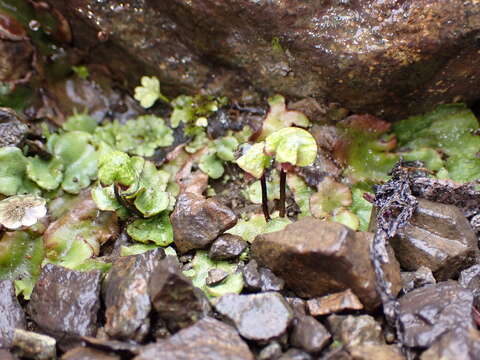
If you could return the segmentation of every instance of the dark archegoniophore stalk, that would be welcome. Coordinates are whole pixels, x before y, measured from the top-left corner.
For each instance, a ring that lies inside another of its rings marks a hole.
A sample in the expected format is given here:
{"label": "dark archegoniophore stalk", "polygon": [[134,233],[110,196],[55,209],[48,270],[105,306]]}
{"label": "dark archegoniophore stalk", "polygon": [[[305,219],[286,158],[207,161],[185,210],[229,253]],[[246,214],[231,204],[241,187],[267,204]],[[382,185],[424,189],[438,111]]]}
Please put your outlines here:
{"label": "dark archegoniophore stalk", "polygon": [[282,169],[281,168],[280,175],[280,198],[279,213],[282,218],[286,216],[286,172]]}
{"label": "dark archegoniophore stalk", "polygon": [[260,180],[261,181],[262,199],[262,207],[265,219],[267,222],[270,221],[270,218],[268,206],[267,187],[266,181],[265,174],[263,174]]}

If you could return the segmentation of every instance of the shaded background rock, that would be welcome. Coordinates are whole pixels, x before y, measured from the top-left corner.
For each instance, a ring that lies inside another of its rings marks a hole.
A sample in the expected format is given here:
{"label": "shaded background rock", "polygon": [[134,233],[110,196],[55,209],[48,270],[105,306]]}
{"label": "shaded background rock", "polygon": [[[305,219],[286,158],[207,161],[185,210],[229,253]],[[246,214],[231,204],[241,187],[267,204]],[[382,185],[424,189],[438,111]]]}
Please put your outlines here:
{"label": "shaded background rock", "polygon": [[310,353],[315,353],[320,351],[327,345],[331,338],[331,336],[325,327],[321,323],[311,316],[300,316],[294,321],[294,325],[290,340],[291,344],[296,347],[300,348]]}
{"label": "shaded background rock", "polygon": [[311,97],[338,102],[357,112],[370,112],[394,118],[431,109],[434,104],[456,100],[472,101],[476,99],[480,76],[477,36],[480,25],[480,9],[477,1],[387,0],[321,2],[225,0],[182,1],[126,0],[119,4],[109,1],[83,0],[48,0],[71,21],[74,45],[90,51],[90,58],[106,61],[133,86],[142,74],[158,74],[169,92],[194,92],[205,86],[213,92],[237,96],[238,83],[244,79],[259,90],[268,93],[280,92],[296,98]]}

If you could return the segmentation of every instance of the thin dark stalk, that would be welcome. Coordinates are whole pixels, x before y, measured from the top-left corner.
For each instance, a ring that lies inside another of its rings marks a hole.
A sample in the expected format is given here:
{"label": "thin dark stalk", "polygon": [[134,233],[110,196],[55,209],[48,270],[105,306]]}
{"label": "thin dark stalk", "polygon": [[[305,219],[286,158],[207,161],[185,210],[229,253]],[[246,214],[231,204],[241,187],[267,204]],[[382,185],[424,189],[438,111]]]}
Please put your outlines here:
{"label": "thin dark stalk", "polygon": [[140,211],[136,209],[136,207],[132,204],[120,194],[119,190],[119,186],[118,184],[114,184],[114,191],[115,197],[118,202],[137,216],[141,218],[144,218],[144,216]]}
{"label": "thin dark stalk", "polygon": [[286,216],[286,172],[282,169],[281,168],[280,175],[280,198],[279,209],[279,213],[282,218]]}
{"label": "thin dark stalk", "polygon": [[270,218],[268,206],[267,187],[266,181],[265,174],[263,174],[260,180],[261,181],[262,197],[262,207],[265,219],[267,222],[270,221]]}

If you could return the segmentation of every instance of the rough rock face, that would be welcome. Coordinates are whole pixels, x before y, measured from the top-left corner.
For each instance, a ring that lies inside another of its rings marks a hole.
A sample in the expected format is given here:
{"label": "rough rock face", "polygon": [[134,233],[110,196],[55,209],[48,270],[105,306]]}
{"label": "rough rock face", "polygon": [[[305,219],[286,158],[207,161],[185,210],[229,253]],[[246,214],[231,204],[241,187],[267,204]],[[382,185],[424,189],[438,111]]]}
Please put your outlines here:
{"label": "rough rock face", "polygon": [[213,242],[209,252],[209,257],[214,260],[226,260],[233,259],[237,257],[244,251],[248,244],[239,236],[231,234],[224,234],[220,236]]}
{"label": "rough rock face", "polygon": [[284,281],[276,276],[270,269],[263,267],[259,267],[257,262],[252,259],[243,269],[243,273],[244,285],[246,289],[253,292],[258,291],[279,291],[283,290],[284,286]]}
{"label": "rough rock face", "polygon": [[214,306],[219,313],[234,323],[240,335],[249,340],[264,341],[279,337],[285,333],[288,326],[293,319],[293,313],[288,304],[280,294],[271,292],[257,294],[247,295],[228,294],[221,297]]}
{"label": "rough rock face", "polygon": [[166,321],[169,328],[175,330],[189,326],[201,318],[207,315],[210,310],[210,306],[208,300],[200,289],[193,286],[191,280],[185,277],[182,273],[176,258],[168,255],[166,258],[159,262],[158,266],[155,268],[154,273],[150,280],[149,289],[152,303],[159,316],[162,320]]}
{"label": "rough rock face", "polygon": [[106,309],[106,318],[105,331],[110,337],[114,338],[127,340],[131,338],[141,341],[147,333],[149,329],[149,316],[151,308],[151,304],[148,289],[148,284],[153,271],[160,261],[165,255],[163,249],[157,249],[143,254],[117,258],[109,272],[103,287],[105,305]]}
{"label": "rough rock face", "polygon": [[86,272],[79,272],[51,264],[47,264],[43,268],[40,277],[33,290],[27,310],[32,320],[46,333],[58,338],[95,335],[97,328],[97,313],[100,307],[101,272],[97,270]]}
{"label": "rough rock face", "polygon": [[193,249],[203,248],[212,242],[216,237],[236,224],[237,218],[232,210],[214,199],[206,199],[199,195],[192,193],[181,193],[177,199],[175,209],[170,218],[172,223],[175,243],[179,251],[183,253]]}
{"label": "rough rock face", "polygon": [[480,265],[478,264],[462,271],[459,277],[459,284],[471,290],[474,297],[474,305],[478,308],[480,304]]}
{"label": "rough rock face", "polygon": [[9,348],[12,342],[15,329],[25,329],[25,317],[22,309],[15,295],[15,288],[13,282],[9,280],[0,281],[0,348],[4,347]]}
{"label": "rough rock face", "polygon": [[308,352],[313,353],[318,352],[326,346],[331,338],[330,335],[323,325],[314,318],[310,316],[302,316],[297,318],[291,336],[290,341],[293,346],[300,348]]}
{"label": "rough rock face", "polygon": [[434,274],[436,279],[440,281],[450,279],[457,275],[459,271],[473,264],[478,251],[477,238],[467,219],[457,207],[419,199],[418,206],[412,218],[408,224],[399,230],[398,235],[389,242],[395,251],[395,255],[402,267],[408,270],[416,270],[423,266],[430,268]]}
{"label": "rough rock face", "polygon": [[433,345],[421,355],[420,360],[456,359],[469,360],[480,359],[480,334],[477,330],[471,329],[469,331],[465,331],[462,329],[455,329],[452,331],[448,332],[433,343]]}
{"label": "rough rock face", "polygon": [[436,280],[433,275],[431,269],[424,266],[420,266],[416,271],[412,272],[402,272],[401,275],[403,283],[403,290],[405,293],[428,284],[435,284]]}
{"label": "rough rock face", "polygon": [[399,321],[403,334],[403,341],[407,346],[412,347],[427,348],[446,334],[454,330],[457,332],[457,337],[461,335],[465,337],[468,332],[473,330],[473,322],[471,314],[471,310],[473,301],[473,296],[470,290],[463,288],[455,282],[451,281],[434,285],[430,285],[414,290],[399,299]]}
{"label": "rough rock face", "polygon": [[40,360],[55,359],[56,355],[56,340],[49,336],[19,329],[16,329],[14,334],[13,345],[13,352],[20,357],[23,358]]}
{"label": "rough rock face", "polygon": [[423,0],[314,1],[303,2],[293,1],[209,0],[183,1],[126,0],[116,7],[107,1],[87,0],[48,0],[70,20],[75,45],[95,50],[90,57],[108,61],[113,69],[135,82],[144,73],[156,73],[170,90],[195,91],[204,86],[233,96],[240,78],[244,78],[258,89],[268,93],[280,92],[290,96],[324,98],[338,102],[357,112],[374,112],[394,117],[429,109],[435,104],[459,99],[469,101],[476,98],[480,72],[476,35],[480,25],[480,9],[477,1]]}
{"label": "rough rock face", "polygon": [[[380,302],[375,286],[375,277],[369,254],[369,250],[372,239],[372,235],[368,233],[356,233],[341,224],[307,217],[287,226],[284,230],[257,236],[252,245],[252,256],[262,265],[268,267],[276,274],[285,280],[286,285],[300,297],[315,297],[345,290],[349,288],[358,296],[367,309],[374,309]],[[385,270],[388,279],[392,284],[394,293],[398,293],[401,288],[401,283],[399,267],[397,261],[392,261]]]}
{"label": "rough rock face", "polygon": [[381,345],[385,343],[382,333],[382,329],[380,325],[373,317],[368,315],[354,316],[350,315],[346,316],[336,315],[330,315],[328,318],[328,323],[333,335],[335,339],[339,341],[349,348],[352,347],[361,346],[366,344]]}
{"label": "rough rock face", "polygon": [[208,317],[201,320],[189,327],[180,331],[167,339],[163,340],[151,345],[145,346],[134,360],[154,360],[158,359],[167,360],[176,360],[180,359],[187,360],[191,359],[214,360],[221,360],[225,359],[236,360],[253,360],[253,356],[250,351],[246,343],[241,339],[233,328],[217,320]]}
{"label": "rough rock face", "polygon": [[77,347],[72,349],[67,352],[62,356],[61,360],[120,360],[121,358],[120,356],[109,354],[99,350],[85,347]]}
{"label": "rough rock face", "polygon": [[24,123],[20,117],[13,109],[0,107],[0,147],[9,146],[16,146],[21,144],[23,140],[28,129],[28,126]]}

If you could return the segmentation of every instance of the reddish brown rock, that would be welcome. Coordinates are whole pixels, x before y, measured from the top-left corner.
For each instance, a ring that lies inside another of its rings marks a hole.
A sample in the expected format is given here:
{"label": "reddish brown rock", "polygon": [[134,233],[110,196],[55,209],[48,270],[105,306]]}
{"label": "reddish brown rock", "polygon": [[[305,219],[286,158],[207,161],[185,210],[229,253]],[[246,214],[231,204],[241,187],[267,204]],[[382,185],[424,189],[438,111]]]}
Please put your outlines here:
{"label": "reddish brown rock", "polygon": [[318,298],[311,299],[306,302],[307,308],[309,312],[312,316],[316,316],[327,315],[332,313],[339,312],[346,310],[359,310],[363,309],[363,305],[355,294],[349,289],[338,293],[337,293]]}
{"label": "reddish brown rock", "polygon": [[480,27],[480,11],[477,1],[421,0],[309,1],[230,0],[164,1],[123,0],[119,6],[111,6],[110,2],[91,0],[48,0],[71,21],[74,44],[90,52],[89,56],[109,66],[115,75],[127,78],[131,90],[143,74],[158,74],[168,93],[197,92],[203,87],[230,97],[239,96],[242,78],[265,94],[281,93],[296,98],[310,97],[337,102],[356,112],[369,112],[394,118],[431,109],[436,104],[477,99],[480,76],[477,35]]}
{"label": "reddish brown rock", "polygon": [[[350,288],[369,311],[381,303],[375,287],[375,276],[370,259],[369,250],[373,235],[369,233],[357,233],[338,223],[319,220],[308,217],[289,225],[282,231],[259,235],[252,244],[252,255],[260,265],[268,267],[285,281],[286,285],[300,297],[317,297],[345,290]],[[397,261],[393,261],[384,269],[387,278],[392,284],[394,294],[398,293],[402,287],[399,268]]]}
{"label": "reddish brown rock", "polygon": [[203,248],[212,242],[222,233],[235,225],[237,221],[237,217],[232,210],[214,199],[206,199],[199,195],[192,193],[181,193],[177,199],[175,209],[170,218],[173,228],[175,243],[179,251],[183,253],[193,249],[198,249]]}

